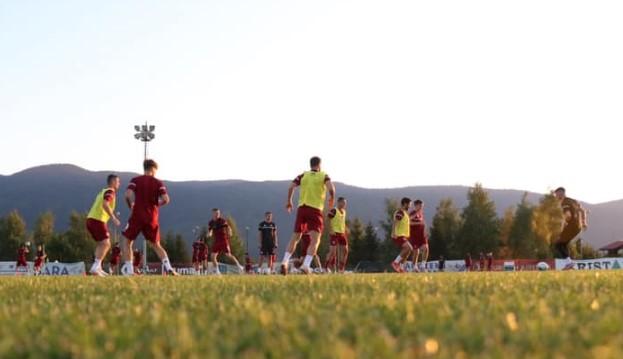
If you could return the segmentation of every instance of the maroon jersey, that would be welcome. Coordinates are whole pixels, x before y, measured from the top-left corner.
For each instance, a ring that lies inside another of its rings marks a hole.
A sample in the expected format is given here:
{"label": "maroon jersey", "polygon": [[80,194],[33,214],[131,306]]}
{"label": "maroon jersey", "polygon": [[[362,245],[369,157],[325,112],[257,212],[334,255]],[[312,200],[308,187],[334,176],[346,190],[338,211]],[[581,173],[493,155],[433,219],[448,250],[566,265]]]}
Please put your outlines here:
{"label": "maroon jersey", "polygon": [[167,194],[167,190],[163,182],[151,176],[139,176],[131,180],[128,189],[133,191],[135,195],[135,201],[131,216],[131,220],[133,219],[146,224],[157,224],[159,215],[159,202],[160,196]]}
{"label": "maroon jersey", "polygon": [[202,261],[200,260],[206,259],[205,258],[207,254],[207,245],[202,241],[197,241],[195,242],[194,242],[192,247],[193,249],[193,259],[197,261]]}
{"label": "maroon jersey", "polygon": [[111,262],[114,260],[119,260],[121,256],[121,250],[119,246],[114,246],[111,253]]}
{"label": "maroon jersey", "polygon": [[410,217],[410,233],[411,239],[422,241],[426,240],[426,226],[424,216],[424,210],[418,211],[411,211],[409,215]]}
{"label": "maroon jersey", "polygon": [[216,241],[223,241],[229,239],[229,225],[227,221],[223,218],[219,218],[216,220],[211,220],[208,225],[210,232],[211,230]]}
{"label": "maroon jersey", "polygon": [[27,262],[27,258],[26,257],[29,252],[28,253],[28,249],[24,248],[19,248],[18,251],[18,262],[23,263]]}

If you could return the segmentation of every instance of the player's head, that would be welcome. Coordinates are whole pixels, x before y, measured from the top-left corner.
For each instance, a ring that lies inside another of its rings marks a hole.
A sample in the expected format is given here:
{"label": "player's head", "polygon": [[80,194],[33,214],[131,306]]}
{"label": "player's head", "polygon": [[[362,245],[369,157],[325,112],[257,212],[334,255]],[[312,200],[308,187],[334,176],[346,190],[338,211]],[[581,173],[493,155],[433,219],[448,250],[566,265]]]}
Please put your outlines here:
{"label": "player's head", "polygon": [[220,218],[221,217],[221,213],[220,209],[216,208],[213,208],[212,211],[212,218],[215,220]]}
{"label": "player's head", "polygon": [[110,174],[107,178],[107,183],[108,187],[118,190],[121,184],[119,176],[114,174]]}
{"label": "player's head", "polygon": [[38,244],[37,246],[37,250],[40,251],[42,251],[42,247],[43,248],[41,244]]}
{"label": "player's head", "polygon": [[345,209],[347,205],[347,200],[343,197],[339,197],[337,201],[337,207],[340,209]]}
{"label": "player's head", "polygon": [[424,204],[422,200],[418,199],[416,200],[415,200],[413,204],[414,204],[414,209],[417,211],[421,210],[423,208]]}
{"label": "player's head", "polygon": [[158,169],[158,165],[154,160],[150,159],[146,159],[143,163],[143,165],[144,173],[148,175],[155,175]]}
{"label": "player's head", "polygon": [[266,222],[272,222],[273,218],[273,216],[272,212],[268,211],[265,214],[265,218]]}
{"label": "player's head", "polygon": [[554,194],[558,200],[563,200],[566,196],[566,189],[563,187],[558,187],[554,192]]}
{"label": "player's head", "polygon": [[405,210],[406,210],[410,207],[412,202],[410,198],[404,197],[401,201],[401,208]]}
{"label": "player's head", "polygon": [[310,159],[310,168],[313,170],[320,170],[321,166],[321,161],[320,157],[316,156],[315,156]]}

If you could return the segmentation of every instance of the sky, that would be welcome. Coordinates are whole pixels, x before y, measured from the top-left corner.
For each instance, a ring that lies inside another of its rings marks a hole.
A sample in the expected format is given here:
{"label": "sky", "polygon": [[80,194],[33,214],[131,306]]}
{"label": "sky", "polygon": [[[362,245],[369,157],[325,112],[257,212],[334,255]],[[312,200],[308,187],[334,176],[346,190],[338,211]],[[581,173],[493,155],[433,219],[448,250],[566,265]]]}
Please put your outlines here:
{"label": "sky", "polygon": [[571,196],[594,203],[623,198],[621,157],[623,98],[623,1],[498,1],[338,1],[237,1],[52,1],[8,0],[0,3],[0,174],[7,175],[41,164],[70,163],[92,170],[140,171],[143,147],[134,138],[133,125],[148,122],[158,127],[149,154],[160,163],[160,177],[173,181],[231,179],[260,180],[289,180],[307,169],[310,156],[322,156],[324,168],[335,181],[372,188],[430,185],[471,185],[478,182],[489,188],[508,188],[543,192],[564,185]]}

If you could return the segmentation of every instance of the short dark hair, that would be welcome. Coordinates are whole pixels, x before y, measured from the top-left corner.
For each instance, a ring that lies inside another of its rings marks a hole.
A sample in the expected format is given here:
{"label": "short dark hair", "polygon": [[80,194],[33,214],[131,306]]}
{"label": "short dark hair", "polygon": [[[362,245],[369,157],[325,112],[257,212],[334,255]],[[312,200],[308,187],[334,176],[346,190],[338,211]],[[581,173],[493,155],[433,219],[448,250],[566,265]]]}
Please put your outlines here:
{"label": "short dark hair", "polygon": [[272,215],[272,212],[271,211],[267,211],[266,213],[265,211],[265,215]]}
{"label": "short dark hair", "polygon": [[212,210],[213,212],[217,212],[221,210],[218,208],[213,208]]}
{"label": "short dark hair", "polygon": [[143,163],[143,169],[146,171],[153,169],[158,169],[158,165],[155,160],[150,159],[146,159]]}
{"label": "short dark hair", "polygon": [[315,156],[310,159],[310,165],[312,168],[315,167],[319,166],[321,163],[321,158],[317,156]]}
{"label": "short dark hair", "polygon": [[423,201],[419,199],[418,199],[414,201],[414,204],[417,205],[422,205],[423,203]]}
{"label": "short dark hair", "polygon": [[403,205],[403,206],[411,203],[412,202],[410,198],[406,197],[403,197],[401,201],[401,205]]}
{"label": "short dark hair", "polygon": [[109,176],[108,174],[107,180],[107,184],[109,184],[109,185],[115,180],[119,178],[119,176],[115,174],[110,174]]}
{"label": "short dark hair", "polygon": [[555,193],[559,192],[566,193],[566,189],[564,187],[560,187],[558,188],[554,191]]}
{"label": "short dark hair", "polygon": [[346,200],[346,198],[344,197],[339,197],[338,200],[338,202],[342,202]]}

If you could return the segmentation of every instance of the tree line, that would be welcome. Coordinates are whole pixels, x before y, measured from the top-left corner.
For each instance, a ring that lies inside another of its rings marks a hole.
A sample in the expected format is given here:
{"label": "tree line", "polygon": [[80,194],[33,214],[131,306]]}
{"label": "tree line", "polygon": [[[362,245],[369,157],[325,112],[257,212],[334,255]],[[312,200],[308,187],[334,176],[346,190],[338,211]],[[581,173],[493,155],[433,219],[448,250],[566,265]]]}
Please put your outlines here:
{"label": "tree line", "polygon": [[[552,257],[551,245],[560,233],[562,224],[562,213],[559,203],[553,195],[545,194],[537,204],[529,203],[526,193],[516,206],[506,209],[502,217],[498,217],[495,203],[479,183],[467,192],[467,207],[459,209],[451,199],[444,199],[437,204],[430,229],[430,259],[434,260],[442,256],[448,259],[462,259],[469,253],[474,257],[481,253],[493,253],[496,258],[546,259]],[[95,242],[91,240],[85,226],[86,214],[77,212],[70,213],[68,229],[63,232],[55,231],[55,215],[48,211],[38,216],[32,231],[28,231],[26,223],[16,210],[0,218],[0,261],[14,261],[19,246],[29,240],[34,245],[43,244],[50,260],[65,262],[90,261],[94,252]],[[348,221],[350,246],[349,267],[353,267],[361,262],[390,262],[398,253],[391,239],[393,214],[399,206],[397,199],[386,199],[384,219],[376,224],[369,222],[365,223],[356,217]],[[161,238],[172,262],[190,263],[190,249],[184,237],[180,233],[168,232]],[[233,232],[231,243],[232,251],[239,259],[243,258],[246,250],[236,223],[232,217],[227,217]],[[590,245],[579,241],[577,246],[572,246],[574,258],[595,258],[598,254]],[[328,233],[324,233],[319,252],[322,257],[328,252]],[[113,243],[119,240],[120,232],[116,230],[111,234]],[[158,261],[152,250],[148,252],[148,261]],[[202,227],[198,235],[206,236],[208,228]],[[255,235],[251,235],[250,242],[255,245]],[[281,246],[287,245],[287,241],[282,241]]]}

